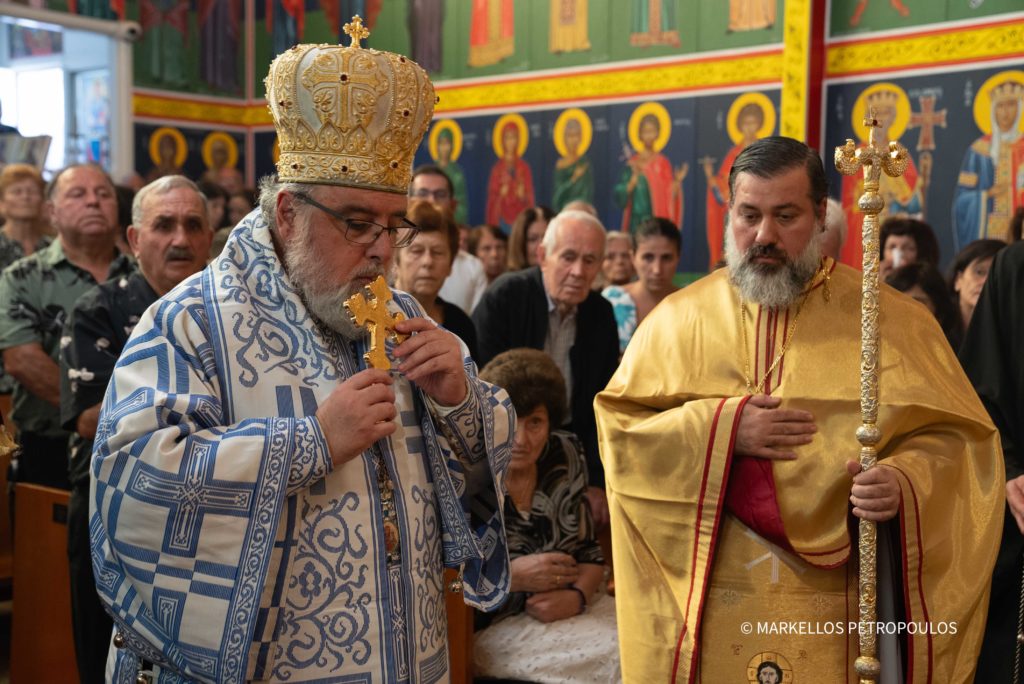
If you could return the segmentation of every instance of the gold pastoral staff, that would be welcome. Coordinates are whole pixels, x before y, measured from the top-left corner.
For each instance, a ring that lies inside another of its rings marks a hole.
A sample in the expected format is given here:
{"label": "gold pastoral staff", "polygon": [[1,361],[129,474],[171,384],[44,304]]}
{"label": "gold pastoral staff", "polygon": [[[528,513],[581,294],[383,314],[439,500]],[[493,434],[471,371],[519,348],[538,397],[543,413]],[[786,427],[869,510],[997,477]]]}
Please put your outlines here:
{"label": "gold pastoral staff", "polygon": [[[862,233],[863,246],[862,281],[861,413],[862,424],[855,435],[861,445],[860,458],[861,470],[867,470],[875,466],[877,461],[877,445],[882,438],[878,426],[879,334],[878,308],[879,300],[878,271],[879,267],[878,218],[886,203],[878,191],[881,172],[893,178],[902,175],[908,163],[908,151],[897,142],[891,141],[886,151],[881,150],[877,138],[879,124],[873,106],[863,124],[869,128],[869,144],[857,150],[851,139],[835,150],[835,166],[843,175],[852,175],[863,169],[865,191],[857,204],[864,214]],[[873,626],[876,620],[876,523],[862,518],[859,522],[859,653],[856,668],[861,684],[877,682],[881,665],[877,658],[877,636]]]}

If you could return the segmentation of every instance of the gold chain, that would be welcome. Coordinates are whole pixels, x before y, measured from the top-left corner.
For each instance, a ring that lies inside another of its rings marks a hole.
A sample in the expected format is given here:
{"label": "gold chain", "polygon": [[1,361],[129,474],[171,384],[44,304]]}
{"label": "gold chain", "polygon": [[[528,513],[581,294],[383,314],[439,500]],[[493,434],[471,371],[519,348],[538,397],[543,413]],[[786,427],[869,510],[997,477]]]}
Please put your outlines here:
{"label": "gold chain", "polygon": [[749,346],[746,325],[746,301],[740,296],[740,313],[744,352],[744,378],[748,394],[758,394],[762,392],[766,382],[783,358],[793,338],[798,320],[803,307],[813,290],[813,285],[819,275],[823,277],[823,300],[827,303],[831,300],[830,283],[830,266],[833,260],[825,258],[812,279],[808,288],[801,299],[794,318],[787,331],[780,351],[758,384],[754,386],[751,376]]}
{"label": "gold chain", "polygon": [[748,394],[761,394],[766,382],[781,361],[789,347],[791,341],[804,304],[811,291],[807,291],[802,298],[798,306],[796,314],[788,329],[780,351],[757,385],[754,386],[751,376],[749,347],[746,326],[747,321],[745,300],[741,297],[740,302],[741,326],[743,338],[744,358],[745,363],[744,372],[744,377]]}

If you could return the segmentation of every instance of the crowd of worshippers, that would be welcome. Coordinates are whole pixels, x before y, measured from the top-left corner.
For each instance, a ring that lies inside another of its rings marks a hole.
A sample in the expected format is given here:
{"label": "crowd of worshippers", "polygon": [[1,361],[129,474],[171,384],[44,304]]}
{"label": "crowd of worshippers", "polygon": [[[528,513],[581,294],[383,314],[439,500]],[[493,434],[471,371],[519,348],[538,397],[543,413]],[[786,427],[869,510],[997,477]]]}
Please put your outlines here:
{"label": "crowd of worshippers", "polygon": [[[517,415],[511,462],[505,478],[505,530],[511,566],[511,596],[495,613],[478,613],[477,674],[527,679],[541,668],[570,668],[596,681],[617,676],[616,658],[580,659],[579,652],[616,653],[614,582],[605,568],[610,559],[598,539],[610,522],[604,468],[600,460],[594,397],[608,385],[639,326],[665,298],[679,290],[680,229],[659,216],[642,222],[633,234],[606,230],[592,206],[576,201],[557,215],[542,205],[521,211],[507,235],[500,227],[456,225],[454,188],[442,169],[425,165],[413,171],[405,218],[418,228],[395,253],[388,283],[413,297],[429,318],[460,338],[486,381],[506,390]],[[59,171],[47,184],[33,166],[14,164],[0,170],[3,227],[0,237],[0,345],[3,352],[2,392],[14,394],[8,427],[15,431],[22,451],[12,466],[11,480],[71,490],[68,520],[73,629],[81,681],[103,681],[113,623],[97,597],[90,554],[89,495],[92,454],[102,402],[116,364],[141,316],[160,298],[215,259],[229,235],[276,187],[272,179],[265,184],[263,199],[240,187],[231,194],[207,179],[195,182],[178,175],[159,177],[137,191],[116,187],[99,167],[78,164]],[[972,242],[955,255],[945,276],[941,273],[938,240],[926,222],[910,217],[890,217],[880,226],[880,274],[886,283],[923,304],[934,315],[954,351],[962,344],[993,262],[1006,243],[988,238]],[[818,239],[823,256],[838,257],[846,232],[844,212],[831,199]],[[1023,210],[1018,210],[1012,225],[1012,240],[1020,240]],[[541,658],[546,639],[563,647]],[[329,212],[307,196],[303,201]]]}

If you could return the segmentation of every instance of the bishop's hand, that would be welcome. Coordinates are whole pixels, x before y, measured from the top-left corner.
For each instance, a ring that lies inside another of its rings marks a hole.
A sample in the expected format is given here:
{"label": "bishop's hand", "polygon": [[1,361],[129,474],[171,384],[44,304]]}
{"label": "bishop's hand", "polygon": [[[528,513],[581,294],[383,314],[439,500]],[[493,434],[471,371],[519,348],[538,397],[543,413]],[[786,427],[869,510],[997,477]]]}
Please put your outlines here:
{"label": "bishop's hand", "polygon": [[781,399],[764,395],[755,395],[748,400],[742,410],[737,430],[734,451],[736,455],[779,460],[792,460],[797,457],[792,448],[810,443],[817,428],[812,414],[806,411],[791,409],[780,409]]}
{"label": "bishop's hand", "polygon": [[415,383],[432,399],[444,407],[457,406],[467,397],[468,383],[463,361],[462,351],[457,337],[426,318],[418,317],[396,323],[395,329],[400,333],[407,334],[416,333],[393,350],[394,356],[401,361],[397,369],[410,381]]}
{"label": "bishop's hand", "polygon": [[337,467],[358,456],[375,442],[392,434],[396,429],[397,410],[395,404],[396,398],[392,386],[393,380],[387,371],[371,368],[356,373],[337,386],[320,406],[315,414],[328,445],[333,465]]}

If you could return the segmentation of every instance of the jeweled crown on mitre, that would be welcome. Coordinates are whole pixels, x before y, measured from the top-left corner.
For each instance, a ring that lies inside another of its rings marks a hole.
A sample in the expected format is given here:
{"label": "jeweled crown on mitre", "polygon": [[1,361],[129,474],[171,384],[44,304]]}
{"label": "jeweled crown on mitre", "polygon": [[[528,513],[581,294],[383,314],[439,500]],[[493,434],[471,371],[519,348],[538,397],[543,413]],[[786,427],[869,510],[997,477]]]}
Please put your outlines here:
{"label": "jeweled crown on mitre", "polygon": [[358,15],[344,29],[352,38],[352,45],[297,45],[276,57],[265,80],[268,107],[274,119],[280,152],[277,168],[280,181],[341,185],[406,194],[411,180],[413,157],[432,118],[436,97],[427,73],[409,58],[393,53],[361,48],[358,42],[369,35]]}

